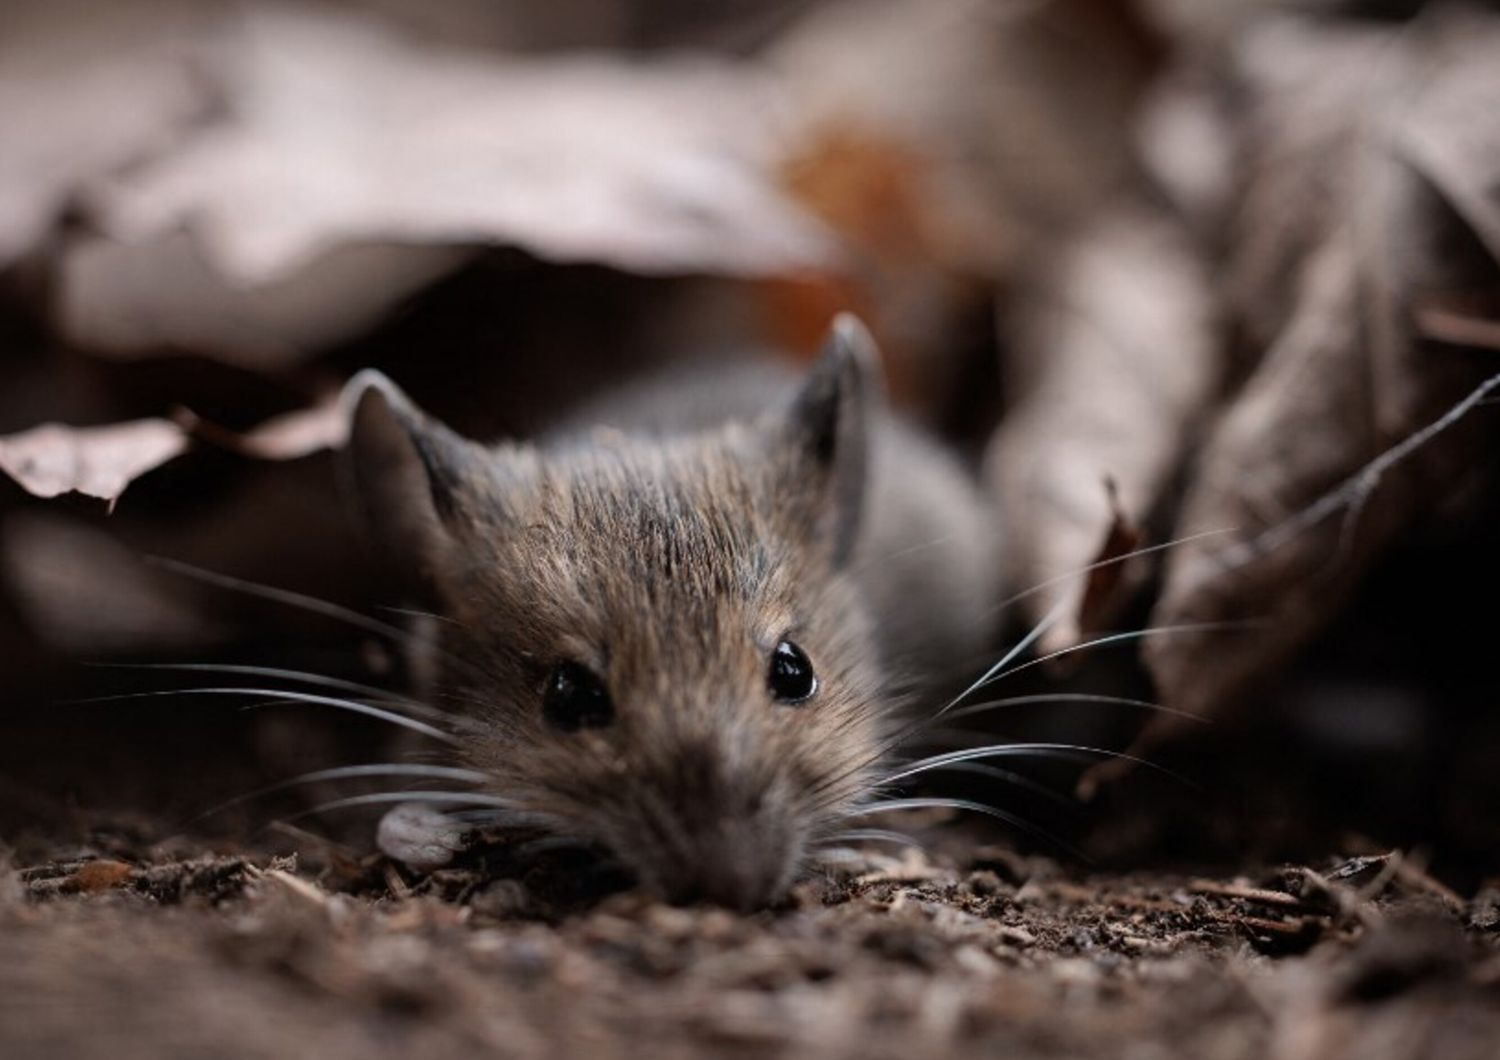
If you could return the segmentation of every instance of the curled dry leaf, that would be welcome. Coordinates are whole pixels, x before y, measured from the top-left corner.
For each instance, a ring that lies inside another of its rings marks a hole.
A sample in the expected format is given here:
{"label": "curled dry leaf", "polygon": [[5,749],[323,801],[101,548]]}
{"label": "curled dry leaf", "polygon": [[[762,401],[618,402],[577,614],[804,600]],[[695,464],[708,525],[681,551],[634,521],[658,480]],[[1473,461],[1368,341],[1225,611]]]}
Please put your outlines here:
{"label": "curled dry leaf", "polygon": [[[628,62],[596,55],[532,60],[414,43],[392,26],[350,15],[295,7],[250,7],[238,27],[212,43],[212,71],[225,102],[222,118],[164,155],[97,188],[90,201],[105,238],[125,246],[108,257],[96,242],[81,245],[67,271],[66,328],[108,350],[215,343],[215,320],[226,319],[229,339],[249,329],[229,309],[267,316],[282,357],[294,356],[370,317],[476,244],[518,245],[547,260],[598,262],[645,273],[763,274],[831,264],[835,247],[822,226],[789,201],[774,183],[776,94],[770,79],[747,64],[706,58]],[[192,231],[211,270],[183,295],[177,283],[128,282],[141,261],[176,263],[187,252],[169,244],[179,231]],[[354,307],[342,316],[316,312],[324,286]],[[364,269],[332,255],[380,247],[385,258]],[[192,308],[206,290],[218,305],[210,316]],[[280,293],[258,305],[251,296],[272,286]],[[354,268],[366,284],[339,283]]]}
{"label": "curled dry leaf", "polygon": [[22,433],[0,437],[0,468],[30,493],[47,498],[75,492],[114,503],[134,479],[183,453],[189,442],[180,425],[164,419],[147,419],[99,427],[78,428],[46,423]]}
{"label": "curled dry leaf", "polygon": [[73,427],[48,423],[21,433],[0,437],[0,468],[31,494],[47,499],[73,492],[115,503],[133,480],[184,453],[195,439],[253,458],[272,461],[293,460],[342,445],[348,430],[347,418],[339,405],[337,392],[333,390],[312,406],[272,418],[243,434],[226,430],[182,409],[171,419],[149,419],[98,427]]}
{"label": "curled dry leaf", "polygon": [[1500,18],[1451,10],[1400,31],[1276,21],[1249,38],[1240,66],[1253,108],[1248,152],[1252,165],[1233,246],[1234,311],[1253,348],[1266,351],[1202,451],[1180,515],[1180,533],[1236,526],[1240,541],[1200,540],[1172,552],[1152,624],[1252,622],[1240,632],[1197,633],[1148,641],[1145,657],[1167,703],[1205,715],[1243,698],[1251,683],[1273,673],[1336,615],[1374,559],[1463,480],[1486,469],[1484,415],[1446,416],[1496,365],[1492,356],[1421,341],[1413,317],[1423,298],[1438,292],[1494,287],[1500,212],[1500,141],[1490,128],[1500,91]]}
{"label": "curled dry leaf", "polygon": [[1140,528],[1127,514],[1120,504],[1117,485],[1113,479],[1106,479],[1105,488],[1111,512],[1110,523],[1093,561],[1077,611],[1077,623],[1081,633],[1087,634],[1102,630],[1118,607],[1130,575],[1128,560],[1141,545],[1142,535]]}
{"label": "curled dry leaf", "polygon": [[[1217,383],[1218,364],[1210,300],[1200,261],[1170,218],[1144,208],[1123,206],[1106,213],[1060,248],[1035,287],[1021,293],[1012,338],[1019,400],[992,443],[986,459],[988,477],[1001,501],[1012,582],[1019,588],[1053,585],[1023,601],[1033,619],[1048,613],[1065,597],[1075,601],[1065,618],[1047,631],[1041,648],[1051,651],[1077,641],[1090,617],[1081,608],[1087,593],[1093,617],[1109,611],[1110,597],[1125,581],[1106,586],[1081,575],[1095,561],[1111,527],[1150,510],[1174,469],[1191,426]],[[1114,499],[1103,483],[1115,483]]]}
{"label": "curled dry leaf", "polygon": [[151,357],[168,348],[210,354],[224,362],[265,369],[298,361],[309,352],[352,338],[378,322],[400,300],[456,269],[473,255],[465,247],[380,244],[342,245],[328,249],[282,279],[254,285],[229,284],[206,257],[197,239],[190,232],[174,231],[144,242],[122,243],[107,239],[80,239],[59,260],[59,296],[56,309],[69,340],[84,349],[122,359],[135,355]]}
{"label": "curled dry leaf", "polygon": [[996,282],[1011,277],[1060,221],[1092,208],[1127,170],[1126,119],[1152,61],[1150,44],[1130,5],[1071,0],[1040,4],[960,0],[845,0],[817,5],[764,55],[795,110],[782,165],[783,180],[791,195],[835,231],[848,251],[849,265],[833,274],[774,277],[763,288],[775,336],[790,349],[812,352],[834,311],[854,307],[879,335],[893,394],[908,408],[936,419],[967,398],[962,352],[971,348]]}

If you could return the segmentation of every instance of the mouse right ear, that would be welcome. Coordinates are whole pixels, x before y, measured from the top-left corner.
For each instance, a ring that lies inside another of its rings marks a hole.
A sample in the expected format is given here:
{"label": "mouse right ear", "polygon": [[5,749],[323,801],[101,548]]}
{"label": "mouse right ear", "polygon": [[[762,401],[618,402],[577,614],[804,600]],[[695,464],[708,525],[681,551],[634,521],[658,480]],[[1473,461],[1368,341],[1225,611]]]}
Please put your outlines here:
{"label": "mouse right ear", "polygon": [[482,458],[482,448],[421,411],[384,373],[365,369],[347,383],[342,400],[350,426],[346,460],[365,525],[384,553],[402,565],[419,562],[426,573],[451,534],[464,501],[464,484],[473,479]]}
{"label": "mouse right ear", "polygon": [[832,323],[820,353],[785,414],[782,437],[789,440],[794,460],[790,477],[804,506],[811,503],[811,521],[830,544],[830,554],[835,565],[843,565],[851,554],[859,532],[868,477],[869,420],[878,401],[879,355],[870,333],[854,315],[842,312]]}

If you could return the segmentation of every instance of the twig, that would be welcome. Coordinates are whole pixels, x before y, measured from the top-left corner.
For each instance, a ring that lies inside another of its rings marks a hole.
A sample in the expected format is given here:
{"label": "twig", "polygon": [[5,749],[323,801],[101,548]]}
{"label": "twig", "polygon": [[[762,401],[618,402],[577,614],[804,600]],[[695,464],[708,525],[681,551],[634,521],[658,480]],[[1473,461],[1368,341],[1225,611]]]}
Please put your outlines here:
{"label": "twig", "polygon": [[1226,884],[1204,879],[1196,879],[1189,884],[1189,890],[1193,892],[1240,899],[1283,908],[1300,910],[1311,908],[1309,904],[1293,895],[1284,892],[1235,884]]}
{"label": "twig", "polygon": [[1500,387],[1500,373],[1487,379],[1440,417],[1375,458],[1329,493],[1280,523],[1262,532],[1249,542],[1229,550],[1232,554],[1224,559],[1226,570],[1232,570],[1277,549],[1340,510],[1346,510],[1344,524],[1340,532],[1341,542],[1346,542],[1359,515],[1385,474],[1436,437],[1453,426]]}

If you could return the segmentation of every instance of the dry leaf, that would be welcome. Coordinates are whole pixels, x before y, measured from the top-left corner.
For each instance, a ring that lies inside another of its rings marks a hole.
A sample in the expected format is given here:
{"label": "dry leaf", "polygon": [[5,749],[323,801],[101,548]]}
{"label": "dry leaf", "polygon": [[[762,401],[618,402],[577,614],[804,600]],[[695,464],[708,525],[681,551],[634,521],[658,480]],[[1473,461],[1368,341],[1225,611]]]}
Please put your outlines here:
{"label": "dry leaf", "polygon": [[[820,225],[789,202],[773,183],[775,95],[770,80],[747,65],[706,58],[629,62],[596,55],[533,60],[415,44],[381,23],[303,7],[250,7],[238,29],[219,42],[212,69],[226,102],[224,117],[160,158],[120,175],[91,195],[96,220],[110,240],[149,250],[183,229],[192,232],[215,276],[197,280],[225,309],[240,293],[282,284],[284,296],[269,300],[285,315],[312,308],[283,305],[297,295],[317,301],[321,263],[343,248],[408,246],[448,251],[484,244],[513,244],[550,260],[599,262],[641,272],[763,274],[830,264],[835,248]],[[78,253],[94,255],[90,276],[70,266],[67,327],[109,349],[201,343],[218,314],[192,313],[191,299],[175,299],[170,281],[157,287],[128,279],[142,259],[85,245]],[[316,325],[280,328],[283,343],[310,346],[324,338]],[[388,306],[407,284],[381,283],[378,303]],[[110,314],[93,304],[102,290]]]}
{"label": "dry leaf", "polygon": [[[1194,252],[1170,219],[1140,207],[1119,207],[1061,246],[1032,289],[1020,293],[1013,328],[1012,387],[1022,395],[993,441],[987,459],[987,475],[1000,497],[1011,582],[1021,591],[1050,583],[1054,588],[1028,596],[1022,603],[1034,619],[1046,614],[1064,597],[1075,600],[1067,618],[1047,631],[1042,650],[1053,650],[1077,641],[1086,617],[1079,611],[1089,582],[1081,574],[1096,558],[1101,537],[1122,513],[1138,518],[1152,507],[1175,467],[1192,424],[1211,395],[1218,373],[1218,353],[1206,280]],[[1108,479],[1118,485],[1115,511],[1102,484]]]}
{"label": "dry leaf", "polygon": [[27,431],[0,438],[0,469],[37,497],[50,497],[75,492],[114,503],[134,479],[181,454],[189,443],[180,426],[166,419],[149,419],[99,427],[79,428],[47,423]]}
{"label": "dry leaf", "polygon": [[90,894],[112,889],[123,885],[129,881],[134,871],[130,865],[115,860],[100,859],[84,863],[71,877],[71,881],[81,893]]}
{"label": "dry leaf", "polygon": [[849,265],[834,275],[772,280],[764,301],[777,338],[810,354],[833,311],[852,307],[866,317],[881,342],[893,391],[907,408],[936,419],[967,400],[963,354],[973,348],[996,282],[1009,279],[1057,226],[1105,198],[1127,168],[1126,116],[1144,83],[1152,52],[1129,5],[1072,0],[1043,4],[996,4],[985,0],[850,0],[820,4],[767,52],[766,63],[776,74],[798,115],[782,171],[791,194],[838,233],[849,252]]}
{"label": "dry leaf", "polygon": [[293,460],[342,445],[348,433],[347,419],[334,390],[311,406],[267,420],[245,434],[229,431],[182,409],[171,419],[150,419],[99,427],[80,428],[48,423],[17,434],[0,437],[0,468],[30,493],[45,499],[75,492],[114,503],[133,480],[187,451],[192,439],[203,440],[248,457],[273,461]]}
{"label": "dry leaf", "polygon": [[1140,548],[1142,539],[1141,530],[1120,505],[1117,485],[1113,479],[1106,479],[1105,488],[1111,512],[1110,524],[1092,561],[1077,612],[1077,623],[1080,633],[1087,634],[1101,630],[1118,609],[1131,582],[1128,558]]}
{"label": "dry leaf", "polygon": [[187,232],[172,232],[146,242],[125,244],[105,239],[82,239],[70,247],[60,261],[58,315],[68,338],[80,347],[117,358],[153,357],[168,349],[211,354],[225,362],[264,369],[301,361],[308,353],[356,337],[378,322],[395,304],[462,265],[473,255],[466,247],[377,244],[343,245],[326,250],[283,279],[250,286],[229,283],[207,259],[195,238]]}
{"label": "dry leaf", "polygon": [[199,34],[221,9],[215,3],[192,0],[138,0],[100,5],[89,0],[10,0],[0,8],[0,128],[5,130],[5,148],[0,153],[0,267],[8,264],[41,243],[77,191],[89,181],[146,158],[178,138],[206,110],[210,101],[194,86],[182,54],[186,42]]}
{"label": "dry leaf", "polygon": [[[1500,91],[1500,18],[1452,11],[1404,31],[1274,22],[1248,41],[1244,68],[1253,105],[1251,172],[1233,264],[1240,326],[1265,354],[1205,447],[1186,497],[1178,532],[1239,527],[1240,541],[1202,540],[1173,552],[1153,624],[1254,621],[1239,632],[1203,632],[1148,641],[1146,658],[1167,703],[1206,715],[1242,697],[1252,682],[1270,676],[1339,612],[1364,571],[1394,540],[1487,464],[1483,415],[1449,423],[1415,445],[1402,442],[1440,418],[1496,367],[1493,358],[1417,341],[1413,314],[1427,294],[1494,286],[1498,203],[1469,193],[1500,186],[1500,141],[1489,128]],[[1438,186],[1448,203],[1407,163],[1407,151],[1419,140],[1425,158],[1464,159]],[[1452,106],[1454,84],[1485,94],[1490,105]],[[1402,458],[1381,460],[1361,476],[1368,462],[1387,450]]]}

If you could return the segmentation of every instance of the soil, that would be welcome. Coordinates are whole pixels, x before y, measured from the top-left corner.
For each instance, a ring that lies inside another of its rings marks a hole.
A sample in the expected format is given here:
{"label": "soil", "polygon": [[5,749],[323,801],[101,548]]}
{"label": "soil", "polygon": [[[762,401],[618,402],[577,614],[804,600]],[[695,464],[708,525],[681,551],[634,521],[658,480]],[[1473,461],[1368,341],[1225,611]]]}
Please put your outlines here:
{"label": "soil", "polygon": [[851,862],[801,884],[782,908],[753,915],[663,906],[600,880],[563,852],[520,864],[502,847],[481,847],[462,864],[427,876],[309,840],[298,857],[254,849],[212,851],[194,840],[152,840],[148,828],[110,826],[69,847],[43,840],[20,843],[0,884],[0,1057],[30,1058],[624,1056],[1009,1057],[1384,1058],[1500,1056],[1500,879],[1460,898],[1397,852],[1237,873],[1081,873],[944,829],[925,832],[926,850],[860,851]]}

